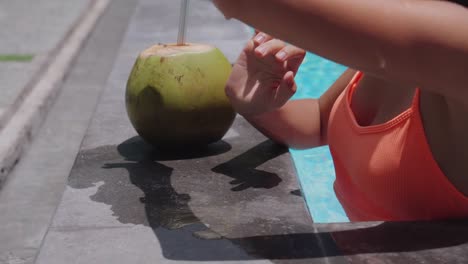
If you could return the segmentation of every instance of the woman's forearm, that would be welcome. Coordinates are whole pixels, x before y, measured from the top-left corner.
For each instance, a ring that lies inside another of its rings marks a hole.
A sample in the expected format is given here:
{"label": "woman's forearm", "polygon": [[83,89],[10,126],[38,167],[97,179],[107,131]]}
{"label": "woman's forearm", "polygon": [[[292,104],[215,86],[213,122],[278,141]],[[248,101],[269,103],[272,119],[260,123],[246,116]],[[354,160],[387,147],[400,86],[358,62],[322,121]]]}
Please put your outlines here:
{"label": "woman's forearm", "polygon": [[290,148],[301,149],[316,147],[322,145],[321,132],[320,107],[317,99],[291,100],[282,107],[276,110],[253,117],[244,116],[252,125],[267,137],[276,142]]}
{"label": "woman's forearm", "polygon": [[468,12],[457,6],[443,1],[387,0],[232,0],[219,0],[225,4],[221,8],[226,14],[291,43],[347,66],[394,80],[427,87],[456,86],[466,86],[468,79],[466,72],[468,65],[468,34]]}
{"label": "woman's forearm", "polygon": [[251,124],[266,136],[276,142],[287,146],[291,148],[302,149],[316,147],[328,144],[327,133],[328,135],[328,123],[331,112],[337,98],[346,88],[351,80],[355,76],[356,71],[352,69],[347,69],[327,90],[319,99],[307,99],[290,101],[280,108],[276,110],[254,117],[245,117]]}

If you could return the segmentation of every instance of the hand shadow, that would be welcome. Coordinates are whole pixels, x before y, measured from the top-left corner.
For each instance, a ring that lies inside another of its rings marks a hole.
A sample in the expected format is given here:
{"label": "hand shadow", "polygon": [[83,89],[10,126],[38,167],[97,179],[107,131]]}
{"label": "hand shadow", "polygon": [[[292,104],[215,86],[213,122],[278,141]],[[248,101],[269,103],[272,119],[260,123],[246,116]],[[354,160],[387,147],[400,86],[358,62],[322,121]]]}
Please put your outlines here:
{"label": "hand shadow", "polygon": [[257,169],[256,168],[262,164],[287,152],[287,148],[278,145],[270,140],[267,140],[229,161],[219,165],[213,168],[211,171],[225,175],[234,179],[229,183],[236,186],[230,189],[233,191],[242,191],[251,188],[261,188],[270,189],[278,186],[282,179],[277,174]]}

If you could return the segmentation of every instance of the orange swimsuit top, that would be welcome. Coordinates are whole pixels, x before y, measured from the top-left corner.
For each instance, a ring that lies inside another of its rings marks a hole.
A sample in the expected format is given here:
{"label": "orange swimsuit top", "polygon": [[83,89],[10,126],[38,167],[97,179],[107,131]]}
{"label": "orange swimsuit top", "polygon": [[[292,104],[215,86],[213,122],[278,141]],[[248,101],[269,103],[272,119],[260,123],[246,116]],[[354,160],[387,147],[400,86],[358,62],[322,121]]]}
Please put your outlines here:
{"label": "orange swimsuit top", "polygon": [[419,90],[417,90],[410,108],[384,124],[363,127],[358,124],[353,113],[350,105],[354,90],[362,77],[362,73],[358,72],[335,103],[330,116],[328,134],[329,144],[336,171],[335,192],[350,220],[355,221],[388,220],[396,221],[405,220],[423,220],[468,218],[468,198],[458,191],[446,177],[434,159],[426,139],[419,108]]}

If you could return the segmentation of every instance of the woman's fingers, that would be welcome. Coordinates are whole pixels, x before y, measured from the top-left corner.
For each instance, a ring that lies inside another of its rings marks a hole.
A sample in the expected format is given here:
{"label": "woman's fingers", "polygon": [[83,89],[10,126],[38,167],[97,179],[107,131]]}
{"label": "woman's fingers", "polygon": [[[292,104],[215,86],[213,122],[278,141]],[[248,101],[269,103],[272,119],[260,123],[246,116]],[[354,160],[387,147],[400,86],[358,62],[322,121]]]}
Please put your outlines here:
{"label": "woman's fingers", "polygon": [[306,51],[292,45],[286,45],[282,40],[275,39],[271,36],[267,34],[262,32],[258,32],[253,39],[254,47],[254,51],[257,56],[261,58],[268,56],[273,54],[276,60],[281,63],[287,62],[288,69],[296,72],[300,66],[306,54]]}
{"label": "woman's fingers", "polygon": [[294,72],[297,72],[305,57],[306,53],[306,51],[304,50],[291,45],[287,45],[275,55],[276,60],[283,63],[287,61],[288,70],[290,70]]}
{"label": "woman's fingers", "polygon": [[264,58],[268,56],[273,55],[275,60],[280,63],[284,63],[287,62],[287,69],[296,72],[300,66],[306,54],[305,50],[298,48],[292,45],[286,45],[283,41],[276,39],[272,39],[263,43],[255,48],[255,55],[260,58]]}
{"label": "woman's fingers", "polygon": [[284,48],[286,44],[282,41],[277,39],[273,39],[263,43],[257,47],[255,49],[255,53],[258,57],[263,58],[269,55],[274,55]]}
{"label": "woman's fingers", "polygon": [[304,57],[306,53],[305,50],[301,49],[291,45],[287,45],[279,51],[277,52],[275,56],[277,60],[281,62],[285,62],[294,58],[302,58]]}
{"label": "woman's fingers", "polygon": [[259,32],[254,36],[253,40],[255,45],[258,46],[273,39],[273,37],[263,32]]}
{"label": "woman's fingers", "polygon": [[276,92],[274,102],[274,107],[280,107],[284,105],[295,93],[297,89],[297,87],[294,78],[294,74],[292,71],[288,71],[283,77],[280,84],[277,89]]}

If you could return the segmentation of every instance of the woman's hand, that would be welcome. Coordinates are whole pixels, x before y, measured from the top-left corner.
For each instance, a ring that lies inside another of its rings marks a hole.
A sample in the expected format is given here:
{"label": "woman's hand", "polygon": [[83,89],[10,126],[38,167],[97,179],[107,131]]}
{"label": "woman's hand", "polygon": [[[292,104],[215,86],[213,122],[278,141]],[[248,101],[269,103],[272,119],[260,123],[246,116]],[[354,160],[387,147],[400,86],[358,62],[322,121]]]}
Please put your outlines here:
{"label": "woman's hand", "polygon": [[294,79],[294,77],[305,56],[306,52],[296,47],[289,45],[264,33],[258,33],[254,38],[249,41],[236,62],[226,86],[226,93],[230,100],[235,110],[240,114],[247,117],[251,117],[274,110],[283,106],[291,97],[295,93],[297,88]]}

